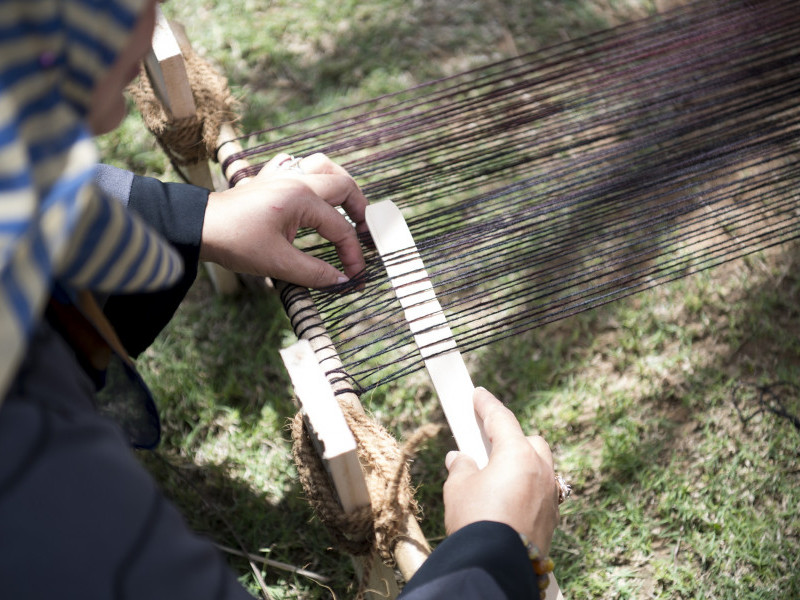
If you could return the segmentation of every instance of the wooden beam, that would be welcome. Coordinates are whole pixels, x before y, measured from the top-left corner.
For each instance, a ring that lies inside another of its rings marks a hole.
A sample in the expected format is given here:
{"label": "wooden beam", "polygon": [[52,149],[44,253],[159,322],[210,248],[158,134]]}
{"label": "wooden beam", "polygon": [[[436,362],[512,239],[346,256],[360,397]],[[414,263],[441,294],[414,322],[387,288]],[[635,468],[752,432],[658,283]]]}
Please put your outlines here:
{"label": "wooden beam", "polygon": [[[330,477],[343,510],[349,514],[360,508],[371,505],[369,493],[358,457],[356,443],[324,372],[317,361],[314,351],[307,340],[300,340],[280,352],[293,384],[300,408],[306,421],[314,443]],[[370,598],[394,598],[400,593],[393,569],[386,566],[377,554],[370,558],[368,589],[366,596]],[[361,558],[353,561],[360,576],[366,566]]]}
{"label": "wooden beam", "polygon": [[383,201],[366,207],[366,220],[373,240],[383,260],[386,269],[433,384],[458,447],[475,460],[480,469],[487,465],[490,445],[473,407],[472,400],[474,386],[426,271],[410,231],[400,211],[392,201]]}
{"label": "wooden beam", "polygon": [[[241,145],[235,140],[236,136],[234,129],[230,124],[223,123],[220,129],[220,134],[217,145],[217,160],[222,166],[228,158],[242,150]],[[245,160],[239,159],[231,162],[225,169],[223,174],[227,181],[232,179],[234,174],[250,165]],[[238,182],[240,185],[251,178],[244,178]]]}
{"label": "wooden beam", "polygon": [[[156,6],[156,23],[150,49],[145,59],[145,65],[153,90],[167,114],[176,119],[196,116],[197,110],[186,67],[186,61],[177,36],[159,6]],[[237,275],[213,263],[206,263],[206,268],[216,291],[222,294],[232,294],[240,289]],[[208,162],[207,160],[180,167],[189,183],[211,190],[216,189]]]}

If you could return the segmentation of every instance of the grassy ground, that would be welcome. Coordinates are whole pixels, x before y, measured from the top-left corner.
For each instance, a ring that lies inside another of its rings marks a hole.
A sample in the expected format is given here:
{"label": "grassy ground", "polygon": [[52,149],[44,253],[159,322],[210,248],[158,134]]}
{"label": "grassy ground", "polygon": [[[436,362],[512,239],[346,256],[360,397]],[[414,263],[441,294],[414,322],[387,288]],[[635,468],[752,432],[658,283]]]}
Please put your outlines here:
{"label": "grassy ground", "polygon": [[[469,356],[474,380],[508,401],[528,432],[541,432],[553,446],[559,470],[574,483],[575,496],[564,506],[553,549],[559,580],[567,598],[800,598],[799,431],[789,419],[759,408],[765,400],[800,415],[800,246],[769,251],[542,328]],[[192,527],[220,542],[330,576],[328,584],[271,568],[262,571],[272,598],[346,598],[352,595],[351,567],[309,511],[295,478],[286,423],[294,411],[290,387],[277,351],[293,338],[277,298],[245,293],[237,298],[217,298],[203,275],[171,324],[142,359],[145,374],[161,403],[166,438],[157,456],[141,457],[184,511]],[[664,7],[633,0],[581,0],[529,2],[470,1],[459,3],[409,1],[270,3],[197,0],[165,5],[184,25],[197,48],[218,63],[242,101],[242,128],[248,131],[339,106],[519,51],[524,51]],[[364,397],[365,406],[400,438],[441,415],[424,377],[413,377]],[[135,115],[117,132],[100,141],[108,161],[172,180],[174,175]],[[423,528],[434,542],[442,536],[440,491],[445,472],[441,461],[451,442],[443,434],[423,447],[412,468],[423,510]],[[232,565],[252,590],[257,586],[245,563],[232,558]]]}

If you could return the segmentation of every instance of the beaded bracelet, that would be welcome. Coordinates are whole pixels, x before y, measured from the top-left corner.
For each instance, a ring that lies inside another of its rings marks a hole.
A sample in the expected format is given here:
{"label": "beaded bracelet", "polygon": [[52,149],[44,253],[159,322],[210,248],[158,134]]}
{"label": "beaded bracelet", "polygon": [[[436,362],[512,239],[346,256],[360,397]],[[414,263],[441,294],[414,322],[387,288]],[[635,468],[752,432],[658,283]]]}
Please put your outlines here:
{"label": "beaded bracelet", "polygon": [[554,563],[549,556],[543,557],[541,552],[537,546],[531,542],[525,534],[521,533],[519,535],[522,542],[526,549],[534,571],[537,577],[540,590],[545,590],[549,584],[549,573],[553,572],[554,568]]}

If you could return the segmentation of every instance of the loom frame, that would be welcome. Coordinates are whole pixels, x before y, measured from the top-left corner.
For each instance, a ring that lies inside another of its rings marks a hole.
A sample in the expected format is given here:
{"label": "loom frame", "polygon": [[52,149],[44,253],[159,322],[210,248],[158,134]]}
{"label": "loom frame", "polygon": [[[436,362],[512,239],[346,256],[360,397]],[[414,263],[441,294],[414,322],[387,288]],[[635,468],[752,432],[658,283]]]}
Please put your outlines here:
{"label": "loom frame", "polygon": [[[197,110],[193,97],[184,56],[185,49],[192,47],[182,27],[168,20],[157,6],[157,21],[152,44],[145,61],[147,75],[159,100],[167,113],[175,119],[195,117]],[[364,412],[358,397],[342,376],[343,370],[341,361],[307,290],[284,282],[259,280],[250,286],[267,290],[272,287],[279,293],[297,337],[309,343],[328,382],[331,391],[339,403]],[[402,525],[403,533],[394,542],[393,557],[404,580],[409,580],[431,552],[430,548],[417,520],[410,514]],[[399,593],[395,571],[384,563],[376,552],[367,562],[361,557],[352,558],[358,576],[367,568],[369,573],[365,598],[395,598]],[[224,122],[219,130],[216,161],[225,166],[223,173],[226,181],[230,181],[236,173],[249,166],[245,160],[226,161],[231,155],[241,151],[233,125]],[[361,481],[352,481],[352,469],[346,476],[335,466],[330,472],[338,484],[337,489],[346,489],[350,492],[341,503],[346,510],[354,510],[369,502],[363,475]],[[208,160],[181,167],[182,174],[189,183],[213,190],[223,189],[228,186],[215,184]],[[239,276],[217,265],[208,263],[207,268],[216,292],[222,294],[232,294],[240,289]],[[306,407],[298,400],[298,409],[315,411],[315,407]],[[313,417],[324,419],[326,415],[320,414]],[[244,183],[249,178],[244,178],[236,183]]]}
{"label": "loom frame", "polygon": [[[160,6],[156,5],[156,21],[152,43],[144,62],[146,71],[156,96],[167,114],[175,120],[195,118],[197,110],[189,80],[184,53],[191,45],[182,27],[169,23]],[[240,283],[236,274],[214,263],[204,263],[208,274],[217,293],[227,295],[237,292],[240,288]],[[182,175],[191,183],[212,190],[218,190],[221,186],[215,184],[208,159],[181,166]]]}

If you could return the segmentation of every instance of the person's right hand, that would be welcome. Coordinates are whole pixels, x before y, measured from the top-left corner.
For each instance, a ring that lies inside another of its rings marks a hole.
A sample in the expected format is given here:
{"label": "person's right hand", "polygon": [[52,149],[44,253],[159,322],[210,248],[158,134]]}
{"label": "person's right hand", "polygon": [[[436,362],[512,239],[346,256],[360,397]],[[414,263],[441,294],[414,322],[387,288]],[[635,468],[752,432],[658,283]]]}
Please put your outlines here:
{"label": "person's right hand", "polygon": [[[356,183],[346,170],[318,152],[295,162],[288,154],[279,154],[266,164],[255,177],[223,192],[210,192],[203,225],[200,259],[217,263],[235,272],[275,278],[298,285],[318,288],[340,284],[358,276],[366,266],[356,233],[367,231],[365,216],[367,201]],[[300,227],[311,228],[335,245],[344,273],[327,263],[296,248],[292,244]],[[338,206],[343,207],[353,224],[337,211]],[[284,168],[286,164],[296,165],[290,169]]]}
{"label": "person's right hand", "polygon": [[539,436],[526,437],[513,413],[484,388],[476,388],[473,398],[476,413],[482,421],[492,446],[488,465],[480,471],[473,460],[463,453],[454,451],[447,454],[445,463],[450,475],[444,485],[445,524],[448,535],[469,524],[480,521],[492,521],[504,523],[528,537],[546,556],[549,552],[554,530],[559,520],[558,489],[554,476],[552,455],[547,443]]}

